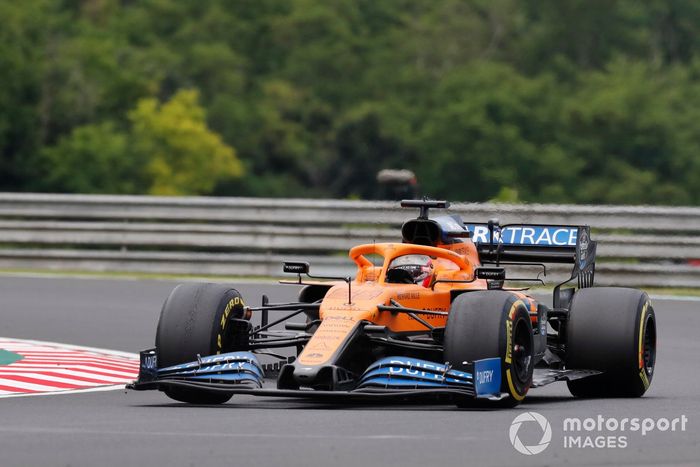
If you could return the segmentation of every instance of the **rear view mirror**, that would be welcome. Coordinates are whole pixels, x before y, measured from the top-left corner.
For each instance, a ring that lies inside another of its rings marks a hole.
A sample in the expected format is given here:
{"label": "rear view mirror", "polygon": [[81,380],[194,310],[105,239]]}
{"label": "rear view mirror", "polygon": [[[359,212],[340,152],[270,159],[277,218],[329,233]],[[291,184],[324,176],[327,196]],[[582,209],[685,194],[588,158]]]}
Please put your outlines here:
{"label": "rear view mirror", "polygon": [[506,278],[506,272],[504,268],[496,267],[478,267],[475,271],[476,278],[481,279],[489,280],[504,281]]}
{"label": "rear view mirror", "polygon": [[308,274],[310,268],[309,263],[305,262],[283,262],[283,273],[304,274]]}

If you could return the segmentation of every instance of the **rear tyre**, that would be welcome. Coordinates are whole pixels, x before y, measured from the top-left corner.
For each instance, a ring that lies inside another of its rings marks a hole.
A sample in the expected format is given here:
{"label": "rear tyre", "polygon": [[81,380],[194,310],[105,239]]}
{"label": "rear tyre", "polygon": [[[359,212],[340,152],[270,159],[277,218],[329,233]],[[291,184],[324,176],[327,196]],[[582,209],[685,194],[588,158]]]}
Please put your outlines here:
{"label": "rear tyre", "polygon": [[654,310],[646,293],[635,289],[608,287],[586,288],[575,293],[570,309],[568,322],[566,326],[567,339],[566,364],[567,369],[593,369],[604,373],[567,382],[568,387],[573,396],[584,398],[617,397],[640,397],[645,393],[652,381],[656,357],[656,323]]}
{"label": "rear tyre", "polygon": [[[197,360],[197,355],[206,356],[235,350],[235,336],[230,318],[242,318],[244,303],[238,291],[228,285],[205,283],[203,284],[181,284],[174,289],[163,305],[157,329],[156,339],[157,359],[159,368],[165,367]],[[172,388],[165,391],[166,395],[174,400],[196,404],[220,404],[229,400],[233,394],[186,388]]]}
{"label": "rear tyre", "polygon": [[[513,407],[523,400],[532,382],[534,363],[534,352],[533,333],[528,309],[525,303],[513,294],[502,291],[479,291],[465,293],[457,297],[452,304],[445,329],[444,350],[445,361],[450,362],[455,369],[466,370],[465,363],[480,359],[498,357],[502,361],[501,376],[501,392],[507,394],[506,398],[499,401],[498,405]],[[458,400],[457,405],[461,407],[471,405],[473,401],[467,400]]]}

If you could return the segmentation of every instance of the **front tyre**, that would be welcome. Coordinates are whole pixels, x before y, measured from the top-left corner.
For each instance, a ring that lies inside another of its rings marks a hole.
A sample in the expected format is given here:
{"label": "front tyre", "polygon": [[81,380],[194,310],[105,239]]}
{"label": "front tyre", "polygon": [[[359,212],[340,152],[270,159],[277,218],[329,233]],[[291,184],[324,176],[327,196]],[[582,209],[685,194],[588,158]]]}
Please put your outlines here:
{"label": "front tyre", "polygon": [[[465,293],[457,297],[452,304],[445,329],[444,352],[445,361],[449,362],[457,369],[466,370],[466,363],[481,359],[497,357],[501,359],[502,366],[501,392],[507,394],[506,398],[500,401],[500,405],[513,407],[522,401],[531,385],[534,366],[534,353],[533,332],[527,305],[515,295],[502,291],[480,291]],[[458,401],[457,405],[462,406],[469,405],[469,401]]]}
{"label": "front tyre", "polygon": [[566,367],[572,369],[591,369],[601,371],[601,374],[566,382],[573,396],[585,398],[612,397],[641,397],[649,387],[653,378],[656,356],[656,322],[654,310],[647,294],[637,289],[609,287],[597,287],[577,291],[572,301],[566,328],[567,338]]}
{"label": "front tyre", "polygon": [[[198,354],[202,357],[236,350],[237,339],[231,318],[242,318],[244,303],[238,291],[228,285],[208,283],[200,284],[181,284],[174,289],[164,303],[157,328],[156,341],[157,361],[160,368],[197,360]],[[165,391],[166,395],[174,400],[196,404],[220,404],[229,400],[233,394],[187,388],[172,388]]]}

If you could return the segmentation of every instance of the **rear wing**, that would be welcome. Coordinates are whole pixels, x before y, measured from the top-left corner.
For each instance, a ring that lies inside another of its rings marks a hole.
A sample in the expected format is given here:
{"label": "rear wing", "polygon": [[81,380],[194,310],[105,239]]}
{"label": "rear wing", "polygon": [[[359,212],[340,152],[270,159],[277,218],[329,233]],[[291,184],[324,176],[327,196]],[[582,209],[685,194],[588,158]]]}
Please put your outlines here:
{"label": "rear wing", "polygon": [[494,263],[498,265],[502,263],[564,263],[573,264],[570,280],[578,278],[579,288],[591,287],[593,283],[597,242],[590,239],[590,226],[531,224],[510,224],[501,226],[494,221],[487,223],[464,223],[465,228],[470,231],[470,236],[476,247],[482,263]]}

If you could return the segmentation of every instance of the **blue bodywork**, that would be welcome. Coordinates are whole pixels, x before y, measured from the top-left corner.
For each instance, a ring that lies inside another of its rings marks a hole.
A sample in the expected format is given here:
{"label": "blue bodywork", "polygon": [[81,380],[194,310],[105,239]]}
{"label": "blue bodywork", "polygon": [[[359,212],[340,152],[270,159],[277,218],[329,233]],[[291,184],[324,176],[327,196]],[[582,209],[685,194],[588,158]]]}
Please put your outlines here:
{"label": "blue bodywork", "polygon": [[[461,389],[471,392],[477,397],[491,397],[500,395],[501,373],[501,360],[497,358],[478,360],[469,366],[474,372],[452,369],[449,365],[412,358],[398,356],[383,358],[370,365],[360,378],[356,390],[369,389],[405,390],[438,389]],[[204,357],[196,361],[158,369],[155,350],[141,352],[140,382],[147,382],[163,380],[176,380],[197,383],[213,383],[258,388],[263,388],[264,371],[255,354],[248,352],[234,352]]]}
{"label": "blue bodywork", "polygon": [[[496,396],[500,394],[501,372],[501,362],[499,358],[483,359],[474,362],[475,373],[466,372],[454,369],[447,365],[413,358],[401,357],[386,357],[372,364],[365,372],[360,379],[359,388],[365,388],[369,387],[391,389],[421,389],[452,388],[473,390],[477,397],[485,397]],[[473,375],[477,375],[476,380]]]}
{"label": "blue bodywork", "polygon": [[263,384],[264,372],[255,354],[248,352],[234,352],[204,357],[197,361],[157,369],[154,374],[153,364],[157,365],[154,351],[152,355],[141,356],[141,370],[140,379],[144,373],[153,379],[171,378],[178,379],[186,379],[190,381],[197,381],[238,384],[243,383],[261,388]]}

